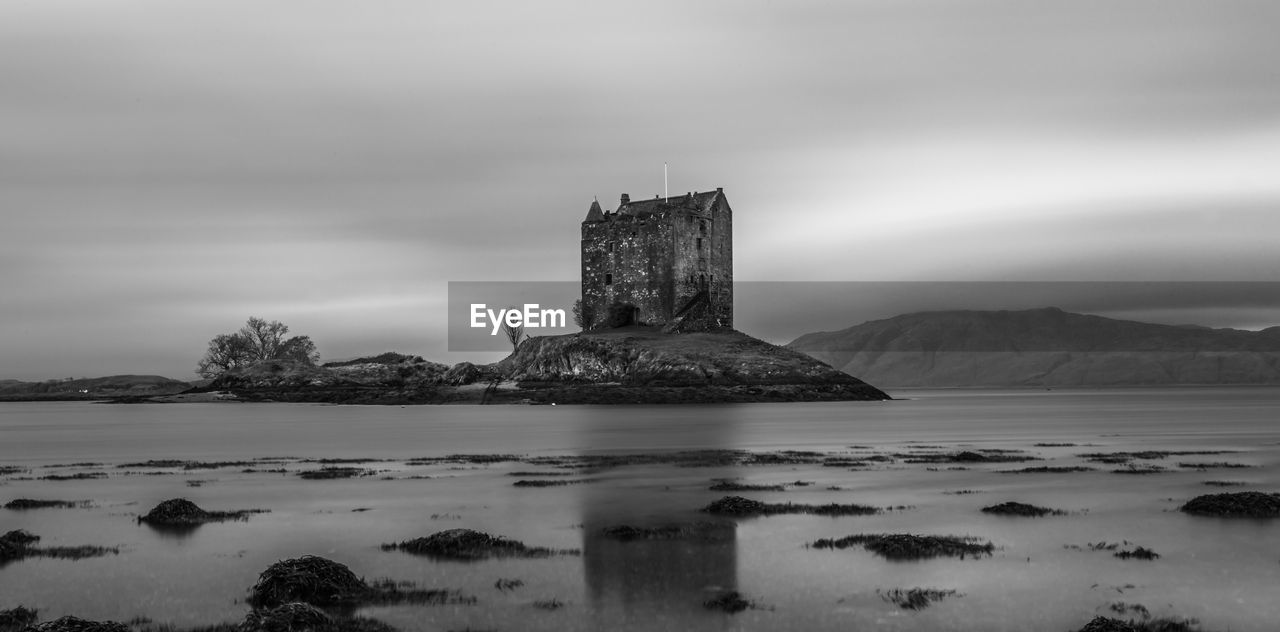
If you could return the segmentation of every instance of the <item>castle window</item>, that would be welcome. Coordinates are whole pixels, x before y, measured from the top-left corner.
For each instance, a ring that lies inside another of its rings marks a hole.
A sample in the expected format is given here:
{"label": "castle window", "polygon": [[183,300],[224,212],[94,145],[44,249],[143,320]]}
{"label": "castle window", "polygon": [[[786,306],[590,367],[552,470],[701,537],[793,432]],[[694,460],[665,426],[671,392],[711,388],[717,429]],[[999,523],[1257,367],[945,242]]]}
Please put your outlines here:
{"label": "castle window", "polygon": [[699,237],[700,238],[696,238],[696,249],[700,251],[702,250],[703,244],[703,238]]}
{"label": "castle window", "polygon": [[609,241],[608,243],[607,241],[607,251],[610,253],[614,252],[614,243],[613,241]]}
{"label": "castle window", "polygon": [[699,277],[699,285],[704,288],[706,287],[706,275],[704,274],[700,274]]}
{"label": "castle window", "polygon": [[699,229],[701,233],[705,234],[706,232],[707,227],[706,222],[705,220],[700,220],[699,223]]}
{"label": "castle window", "polygon": [[605,278],[605,284],[607,285],[611,285],[613,280],[613,275],[610,273],[606,273]]}

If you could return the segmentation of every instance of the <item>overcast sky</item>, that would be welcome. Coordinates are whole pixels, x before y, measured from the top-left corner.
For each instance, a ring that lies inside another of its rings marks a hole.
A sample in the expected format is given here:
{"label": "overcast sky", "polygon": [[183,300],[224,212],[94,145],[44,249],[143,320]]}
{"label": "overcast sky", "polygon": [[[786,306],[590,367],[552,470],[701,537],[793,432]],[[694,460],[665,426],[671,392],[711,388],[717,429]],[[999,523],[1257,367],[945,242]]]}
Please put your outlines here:
{"label": "overcast sky", "polygon": [[[735,212],[735,275],[739,281],[1267,281],[1280,280],[1280,3],[1269,1],[1072,0],[753,2],[518,2],[3,0],[0,14],[0,379],[155,373],[189,380],[208,340],[256,316],[284,321],[331,359],[396,350],[448,361],[477,358],[447,351],[444,322],[447,281],[577,280],[579,225],[594,195],[612,209],[623,191],[637,198],[662,193],[662,162],[669,162],[671,192],[724,188]],[[1256,328],[1280,323],[1275,306],[1218,304],[1165,315],[1169,321]],[[805,332],[778,327],[760,334],[781,342]],[[738,302],[739,324],[751,323],[753,306]]]}

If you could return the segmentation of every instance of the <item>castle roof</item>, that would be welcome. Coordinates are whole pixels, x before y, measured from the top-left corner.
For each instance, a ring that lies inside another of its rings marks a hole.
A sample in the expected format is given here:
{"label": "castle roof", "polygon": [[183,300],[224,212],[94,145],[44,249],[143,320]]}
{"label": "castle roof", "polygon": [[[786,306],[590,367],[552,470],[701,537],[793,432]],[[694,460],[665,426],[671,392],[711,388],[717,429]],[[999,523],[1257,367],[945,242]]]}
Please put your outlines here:
{"label": "castle roof", "polygon": [[620,205],[617,212],[638,216],[650,215],[678,209],[687,209],[709,214],[717,198],[723,196],[722,189],[705,192],[691,192],[684,195],[671,196],[667,198],[656,197],[652,199],[628,201]]}
{"label": "castle roof", "polygon": [[595,200],[591,205],[585,220],[585,222],[600,222],[605,220],[602,209],[597,200]]}

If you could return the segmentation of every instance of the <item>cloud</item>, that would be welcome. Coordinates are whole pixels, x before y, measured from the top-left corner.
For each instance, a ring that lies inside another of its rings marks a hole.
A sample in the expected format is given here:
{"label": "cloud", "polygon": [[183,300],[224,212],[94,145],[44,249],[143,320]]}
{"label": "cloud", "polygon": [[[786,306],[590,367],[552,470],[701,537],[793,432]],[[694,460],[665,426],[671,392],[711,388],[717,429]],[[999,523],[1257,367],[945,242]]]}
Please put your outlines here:
{"label": "cloud", "polygon": [[641,197],[662,193],[661,163],[669,162],[672,192],[724,187],[734,206],[738,279],[1274,279],[1275,264],[1260,238],[1276,228],[1268,213],[1280,195],[1267,168],[1280,158],[1280,42],[1271,32],[1280,8],[1268,1],[1180,2],[891,2],[528,3],[312,2],[305,6],[242,2],[86,1],[0,4],[0,122],[1,294],[0,376],[186,371],[210,335],[235,328],[250,314],[283,320],[339,356],[395,349],[444,358],[444,332],[420,312],[440,303],[447,280],[576,280],[579,223],[594,195],[611,209],[622,192]]}

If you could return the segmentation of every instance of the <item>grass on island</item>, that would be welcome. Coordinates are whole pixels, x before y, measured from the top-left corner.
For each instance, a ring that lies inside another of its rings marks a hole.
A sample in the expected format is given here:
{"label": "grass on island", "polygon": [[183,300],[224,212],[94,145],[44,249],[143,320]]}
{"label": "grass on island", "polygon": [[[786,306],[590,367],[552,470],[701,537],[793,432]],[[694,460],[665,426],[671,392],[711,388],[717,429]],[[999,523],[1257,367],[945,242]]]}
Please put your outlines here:
{"label": "grass on island", "polygon": [[507,578],[500,578],[494,582],[494,588],[503,593],[525,586],[523,580]]}
{"label": "grass on island", "polygon": [[1067,515],[1065,511],[1032,505],[1018,502],[1011,501],[981,508],[982,512],[996,515],[1034,517],[1040,517],[1048,515]]}
{"label": "grass on island", "polygon": [[52,474],[39,477],[39,480],[56,481],[89,480],[105,479],[109,476],[104,472],[82,472],[68,475]]}
{"label": "grass on island", "polygon": [[43,557],[72,560],[77,560],[119,553],[118,548],[89,545],[75,546],[41,547],[35,545],[42,538],[24,530],[12,530],[0,537],[0,564],[32,557]]}
{"label": "grass on island", "polygon": [[1280,494],[1247,491],[1241,492],[1201,495],[1194,498],[1180,507],[1183,512],[1195,515],[1222,517],[1269,518],[1280,517]]}
{"label": "grass on island", "polygon": [[1195,619],[1186,619],[1160,618],[1150,619],[1146,618],[1126,620],[1100,616],[1095,617],[1076,632],[1202,632]]}
{"label": "grass on island", "polygon": [[321,607],[349,607],[366,605],[408,603],[421,604],[474,603],[475,598],[462,596],[458,591],[418,589],[409,583],[399,583],[389,580],[367,583],[343,564],[322,557],[310,555],[276,562],[261,573],[257,582],[251,589],[247,602],[258,608],[272,608],[280,605],[299,602]]}
{"label": "grass on island", "polygon": [[12,609],[0,610],[0,632],[10,632],[20,630],[25,627],[32,624],[37,620],[38,610],[33,609],[29,609],[20,605]]}
{"label": "grass on island", "polygon": [[229,511],[207,511],[185,498],[176,498],[163,501],[150,510],[147,514],[138,517],[138,522],[158,527],[191,527],[211,522],[217,522],[237,520],[241,521],[247,520],[250,515],[257,513],[264,513],[268,510],[257,509]]}
{"label": "grass on island", "polygon": [[718,610],[730,614],[734,614],[755,607],[755,603],[747,599],[737,591],[727,591],[703,602],[703,607],[710,610]]}
{"label": "grass on island", "polygon": [[519,487],[529,487],[533,488],[550,487],[556,487],[597,482],[598,479],[522,479],[514,482],[512,486]]}
{"label": "grass on island", "polygon": [[1014,470],[997,470],[998,473],[1008,473],[1012,474],[1023,473],[1072,473],[1097,471],[1093,468],[1084,466],[1038,466],[1034,467],[1030,467]]}
{"label": "grass on island", "polygon": [[866,515],[881,513],[881,508],[856,504],[837,504],[813,505],[790,503],[766,503],[737,496],[726,496],[704,507],[702,511],[717,515],[747,517],[789,514],[807,514],[833,516]]}
{"label": "grass on island", "polygon": [[822,549],[843,549],[858,545],[871,552],[893,561],[921,560],[939,557],[976,558],[992,555],[995,547],[991,542],[982,542],[979,538],[968,536],[949,536],[898,534],[859,534],[836,539],[820,539],[809,545],[813,548]]}
{"label": "grass on island", "polygon": [[893,604],[905,610],[922,610],[937,602],[949,597],[957,597],[962,596],[955,589],[946,590],[917,587],[905,590],[901,589],[894,589],[886,591],[876,590],[877,594],[885,601]]}
{"label": "grass on island", "polygon": [[654,527],[638,527],[630,525],[619,525],[602,528],[601,533],[607,538],[624,542],[643,540],[671,541],[676,540],[711,541],[725,541],[734,539],[736,535],[736,525],[732,523],[718,522],[693,522],[695,523],[665,525]]}
{"label": "grass on island", "polygon": [[112,621],[94,621],[82,619],[74,616],[64,616],[57,619],[37,624],[32,624],[23,631],[26,632],[131,632],[130,628],[125,624]]}
{"label": "grass on island", "polygon": [[1113,555],[1118,558],[1123,559],[1153,560],[1157,559],[1161,556],[1152,550],[1138,545],[1134,550],[1121,550],[1114,553]]}
{"label": "grass on island", "polygon": [[398,550],[417,555],[440,559],[459,561],[474,561],[491,558],[515,557],[522,558],[537,558],[558,555],[578,555],[580,551],[573,549],[552,549],[544,547],[531,547],[519,541],[468,529],[459,528],[442,531],[428,536],[400,542],[380,545],[383,550]]}
{"label": "grass on island", "polygon": [[[1086,547],[1092,551],[1103,551],[1112,552],[1115,557],[1122,559],[1154,560],[1161,556],[1153,550],[1126,540],[1121,542],[1113,542],[1101,541],[1094,543],[1087,543]],[[1070,550],[1084,550],[1085,547],[1069,544],[1063,547]],[[1123,547],[1135,546],[1132,550]]]}
{"label": "grass on island", "polygon": [[913,464],[958,463],[1010,463],[1043,460],[1039,457],[1016,453],[1016,451],[993,449],[986,449],[978,451],[963,451],[951,453],[937,453],[917,452],[894,455],[906,463]]}
{"label": "grass on island", "polygon": [[77,501],[21,498],[17,498],[3,505],[5,509],[14,510],[30,510],[48,508],[85,508],[91,505],[90,501],[85,500]]}
{"label": "grass on island", "polygon": [[1089,461],[1107,464],[1120,464],[1129,462],[1133,460],[1157,460],[1164,459],[1170,456],[1195,456],[1233,454],[1238,452],[1233,450],[1203,450],[1181,451],[1165,451],[1147,450],[1147,451],[1103,453],[1099,452],[1078,454],[1077,456]]}
{"label": "grass on island", "polygon": [[307,470],[298,472],[296,475],[305,480],[325,480],[372,476],[377,474],[376,470],[353,467],[323,467],[317,470]]}
{"label": "grass on island", "polygon": [[144,617],[128,622],[135,632],[397,632],[396,628],[380,621],[362,616],[352,616],[347,612],[341,611],[329,612],[303,602],[292,602],[268,608],[259,608],[251,610],[240,623],[224,623],[181,629],[169,624],[153,624]]}
{"label": "grass on island", "polygon": [[1150,474],[1155,474],[1170,471],[1166,468],[1158,465],[1150,464],[1145,464],[1127,463],[1124,467],[1117,469],[1111,470],[1112,473],[1141,475]]}
{"label": "grass on island", "polygon": [[1256,467],[1256,466],[1249,464],[1230,462],[1223,462],[1180,462],[1176,465],[1183,468],[1200,470],[1217,469],[1244,469]]}

